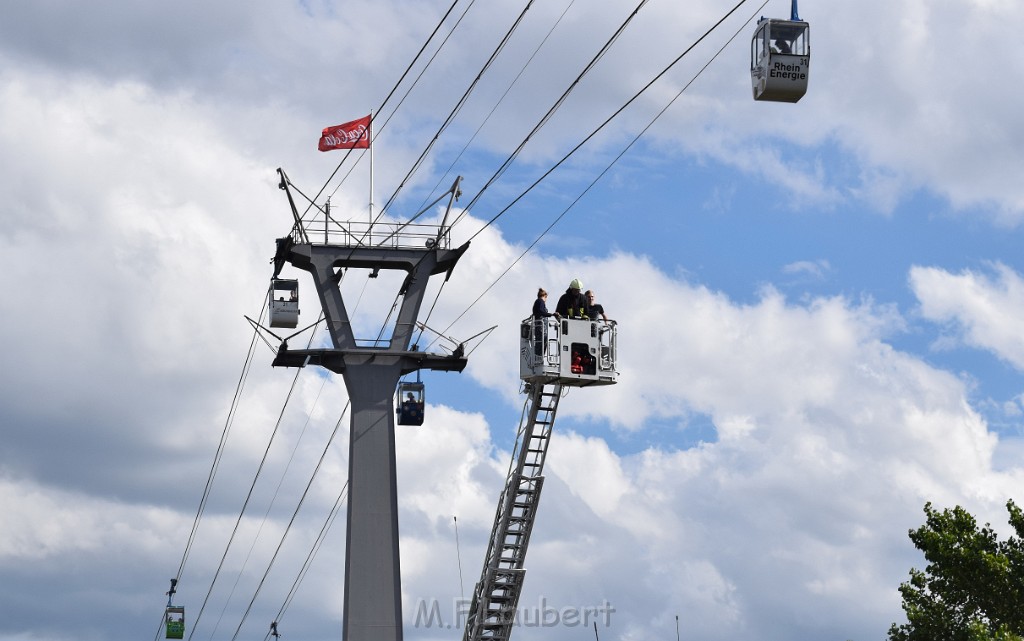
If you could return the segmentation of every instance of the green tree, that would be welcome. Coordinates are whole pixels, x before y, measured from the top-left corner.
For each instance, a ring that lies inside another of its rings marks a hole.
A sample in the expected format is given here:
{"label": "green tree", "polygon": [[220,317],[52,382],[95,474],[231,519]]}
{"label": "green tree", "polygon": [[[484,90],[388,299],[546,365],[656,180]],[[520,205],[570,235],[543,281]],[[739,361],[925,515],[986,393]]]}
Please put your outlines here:
{"label": "green tree", "polygon": [[1011,499],[1007,504],[1009,522],[1017,534],[1001,542],[988,524],[979,529],[973,516],[959,506],[938,512],[928,502],[924,509],[927,519],[925,525],[908,533],[912,541],[923,553],[928,564],[923,572],[912,568],[909,581],[901,584],[900,591],[908,623],[900,625],[893,624],[889,631],[889,641],[1024,641],[1024,515]]}

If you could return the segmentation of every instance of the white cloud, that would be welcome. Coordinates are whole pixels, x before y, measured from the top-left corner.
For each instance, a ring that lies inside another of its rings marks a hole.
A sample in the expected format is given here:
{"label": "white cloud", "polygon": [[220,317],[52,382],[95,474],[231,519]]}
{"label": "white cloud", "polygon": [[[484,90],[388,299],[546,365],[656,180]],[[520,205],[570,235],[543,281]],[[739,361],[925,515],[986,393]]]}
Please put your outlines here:
{"label": "white cloud", "polygon": [[921,304],[921,313],[927,319],[941,323],[951,329],[958,340],[969,346],[987,350],[1019,369],[1024,368],[1024,338],[1019,330],[1020,319],[1024,313],[1024,279],[1010,267],[1002,264],[993,264],[989,273],[966,269],[957,274],[935,267],[914,267],[910,274],[910,284]]}
{"label": "white cloud", "polygon": [[0,566],[40,561],[57,557],[65,562],[81,554],[105,553],[112,549],[148,556],[166,546],[182,534],[173,514],[165,508],[141,506],[138,510],[129,506],[83,494],[2,478],[0,482],[0,501],[4,506],[5,518],[0,528]]}
{"label": "white cloud", "polygon": [[820,280],[824,279],[831,268],[828,261],[823,259],[813,261],[798,261],[783,266],[782,272],[786,274],[803,275],[813,279]]}

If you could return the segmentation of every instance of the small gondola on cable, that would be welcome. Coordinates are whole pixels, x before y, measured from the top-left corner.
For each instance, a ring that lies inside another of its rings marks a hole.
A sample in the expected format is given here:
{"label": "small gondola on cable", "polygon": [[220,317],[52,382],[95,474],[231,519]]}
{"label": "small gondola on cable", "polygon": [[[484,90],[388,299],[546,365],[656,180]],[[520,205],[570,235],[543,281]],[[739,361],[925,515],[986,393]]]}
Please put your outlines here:
{"label": "small gondola on cable", "polygon": [[271,282],[271,292],[269,306],[270,327],[294,328],[298,325],[299,309],[299,295],[298,281],[294,279],[274,278]]}
{"label": "small gondola on cable", "polygon": [[764,18],[760,19],[751,42],[751,73],[753,96],[757,101],[797,102],[806,92],[808,83],[810,54],[809,33],[809,24],[798,17],[797,0],[792,0],[791,20]]}
{"label": "small gondola on cable", "polygon": [[270,285],[268,312],[271,327],[294,328],[298,326],[299,310],[299,289],[298,280],[294,279],[281,278],[280,274],[287,261],[286,257],[294,243],[290,236],[277,239],[277,250],[273,259],[274,269]]}
{"label": "small gondola on cable", "polygon": [[183,639],[185,628],[185,611],[184,607],[173,605],[173,596],[176,591],[176,587],[177,579],[171,579],[171,586],[169,591],[167,592],[168,600],[165,612],[166,639]]}
{"label": "small gondola on cable", "polygon": [[425,385],[419,381],[419,373],[417,370],[417,382],[400,382],[397,389],[397,395],[398,399],[396,404],[397,424],[402,425],[411,425],[418,426],[423,424],[425,405]]}

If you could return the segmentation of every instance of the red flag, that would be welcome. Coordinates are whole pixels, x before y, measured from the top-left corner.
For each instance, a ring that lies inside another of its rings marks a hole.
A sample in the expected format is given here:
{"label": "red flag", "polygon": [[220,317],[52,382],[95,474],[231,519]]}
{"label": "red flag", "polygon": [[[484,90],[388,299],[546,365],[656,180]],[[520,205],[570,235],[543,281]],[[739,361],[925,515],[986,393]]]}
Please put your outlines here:
{"label": "red flag", "polygon": [[361,149],[370,147],[370,134],[371,114],[353,121],[323,129],[318,148],[321,152],[338,149]]}

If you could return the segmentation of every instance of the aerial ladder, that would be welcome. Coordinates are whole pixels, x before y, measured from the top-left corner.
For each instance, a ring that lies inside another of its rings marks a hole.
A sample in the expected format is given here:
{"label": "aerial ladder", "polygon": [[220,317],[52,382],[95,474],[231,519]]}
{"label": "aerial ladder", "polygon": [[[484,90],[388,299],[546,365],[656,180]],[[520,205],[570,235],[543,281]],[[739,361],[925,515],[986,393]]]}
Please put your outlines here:
{"label": "aerial ladder", "polygon": [[516,619],[516,613],[525,578],[525,560],[544,482],[543,470],[560,399],[564,388],[615,384],[617,376],[615,360],[617,327],[615,321],[530,317],[521,322],[520,368],[526,399],[505,484],[500,497],[480,579],[475,586],[464,632],[464,641],[508,641]]}

